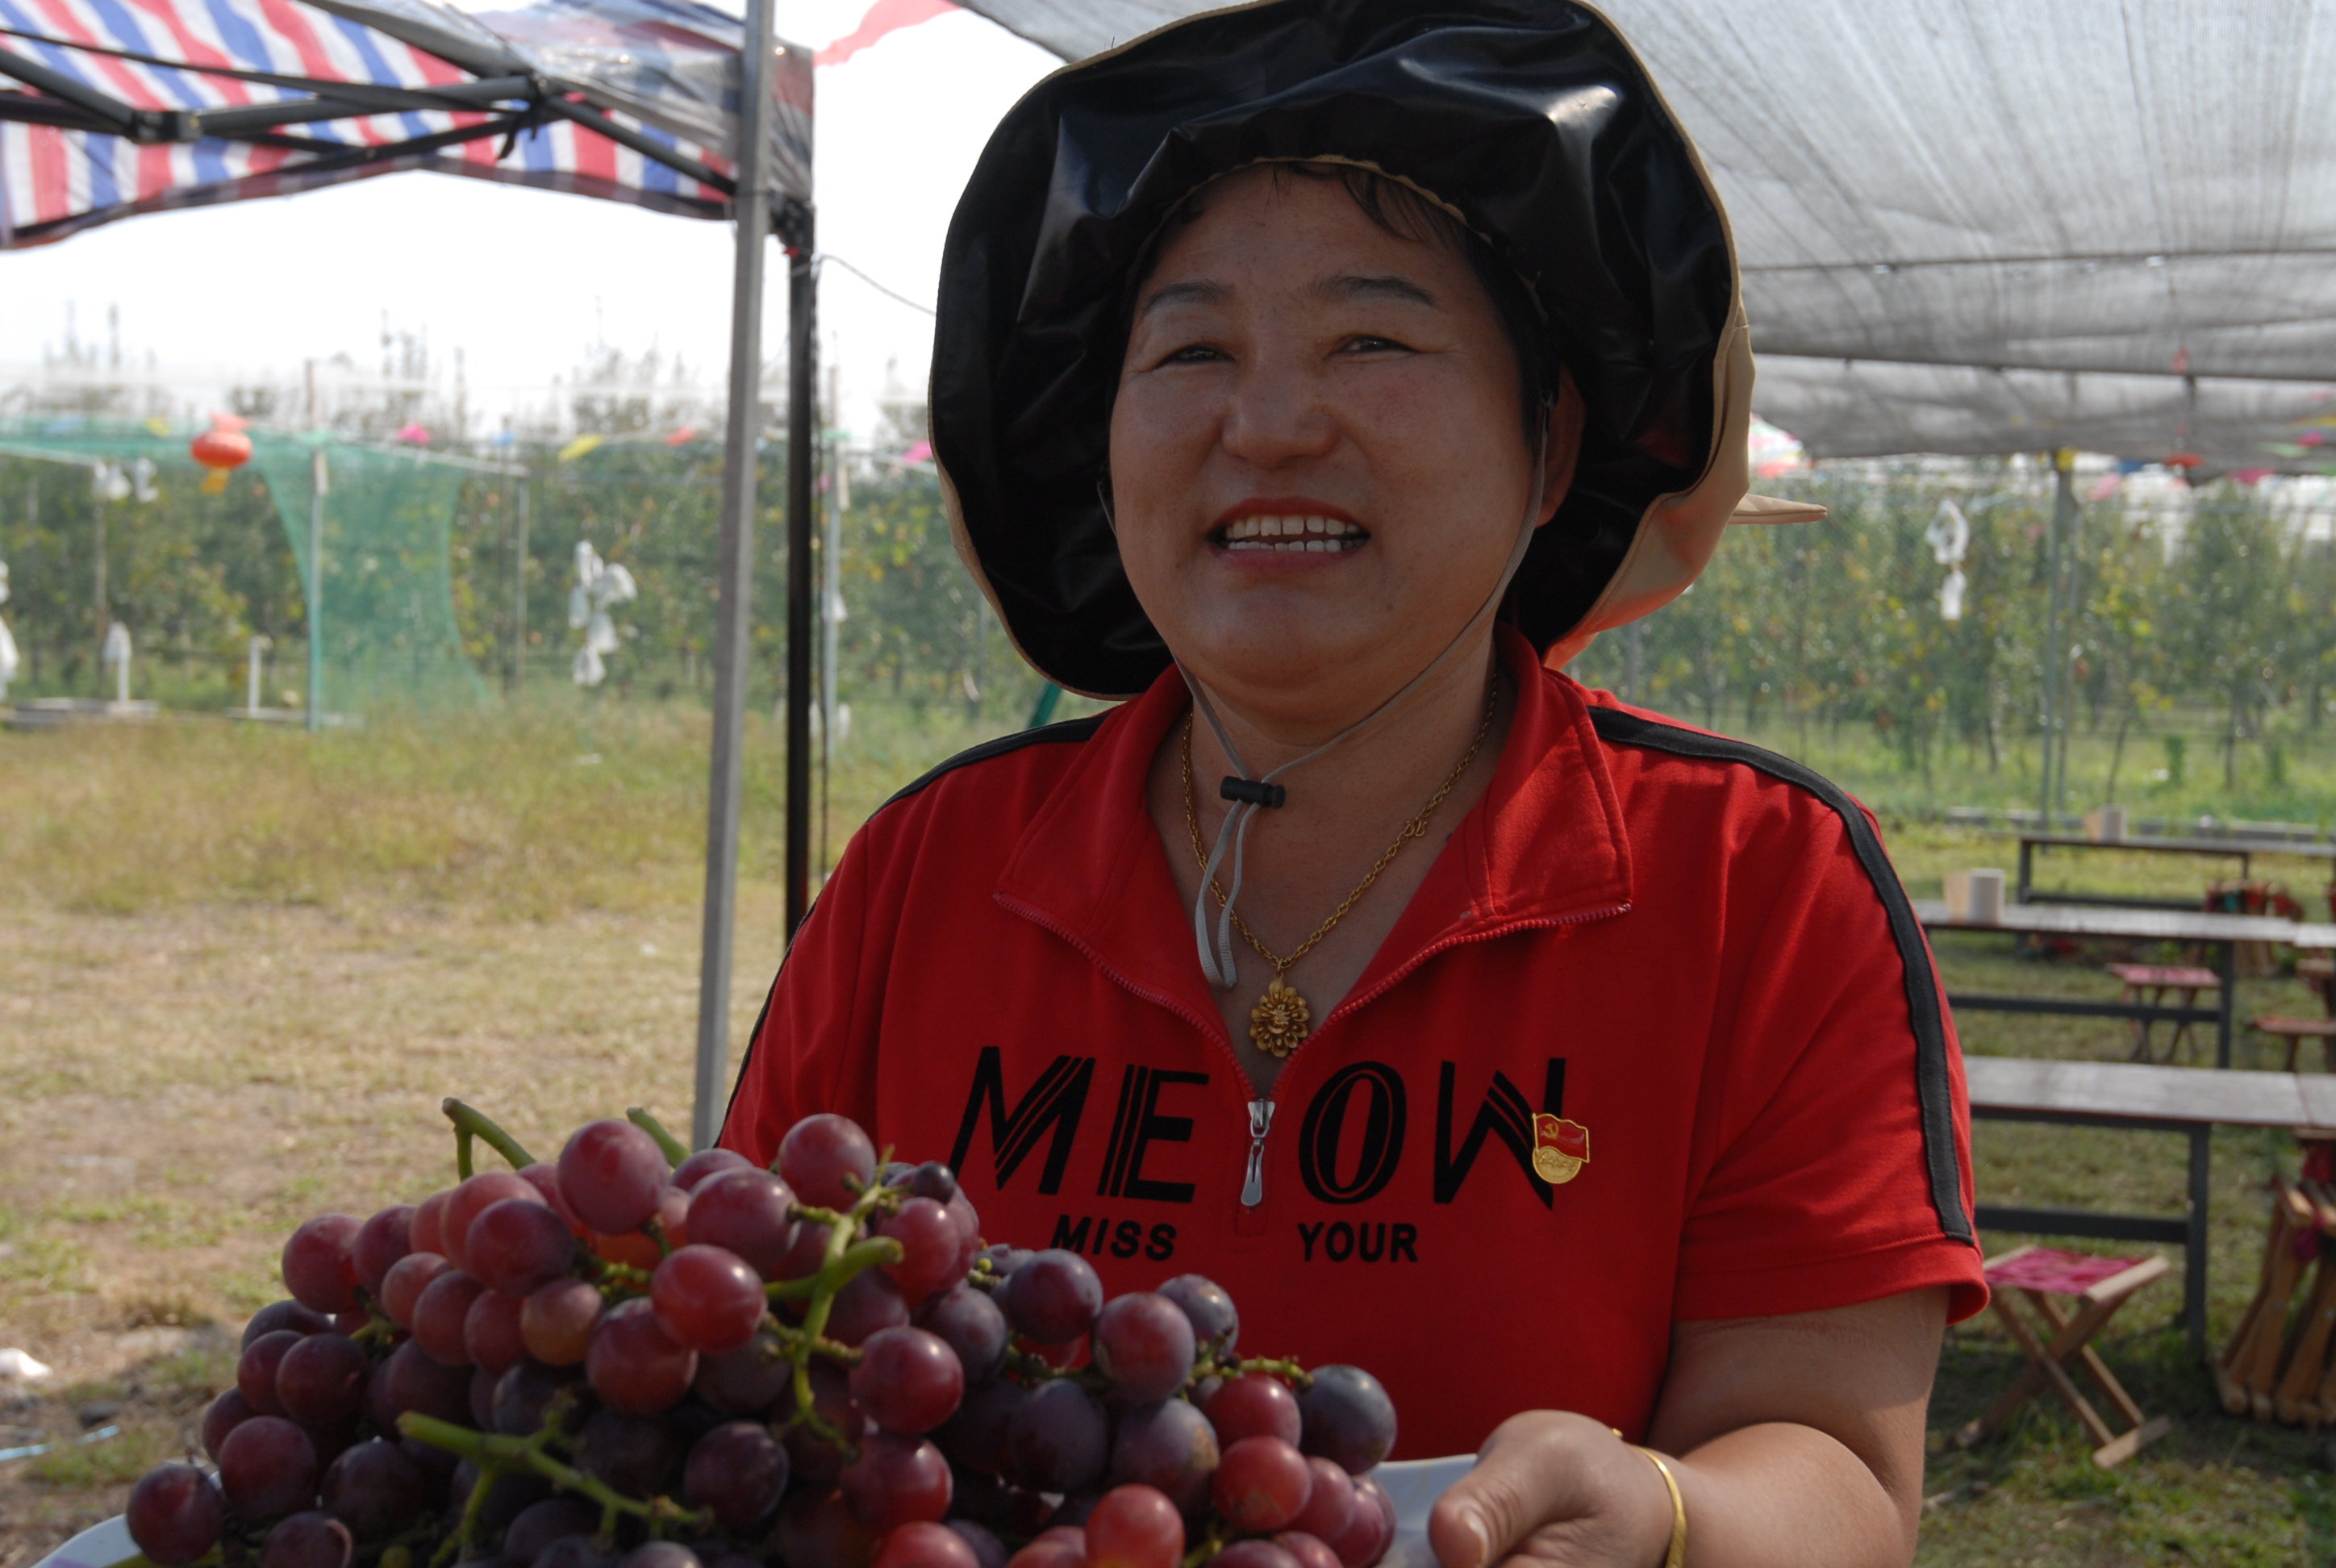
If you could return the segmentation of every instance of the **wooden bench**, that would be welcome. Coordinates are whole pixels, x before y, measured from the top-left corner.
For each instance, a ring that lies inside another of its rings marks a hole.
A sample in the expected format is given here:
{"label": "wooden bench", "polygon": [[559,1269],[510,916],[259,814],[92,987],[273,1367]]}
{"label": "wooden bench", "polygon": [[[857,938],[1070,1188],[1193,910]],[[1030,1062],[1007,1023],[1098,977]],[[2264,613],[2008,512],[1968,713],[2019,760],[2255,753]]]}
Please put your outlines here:
{"label": "wooden bench", "polygon": [[2207,1227],[2212,1129],[2217,1125],[2286,1128],[2336,1136],[2336,1076],[2082,1061],[1974,1056],[1963,1060],[1971,1111],[1975,1118],[2107,1126],[2181,1134],[2190,1140],[2186,1213],[2180,1217],[1981,1203],[1974,1217],[1981,1231],[2154,1242],[2185,1247],[2185,1321],[2194,1350],[2204,1357],[2207,1271]]}
{"label": "wooden bench", "polygon": [[[2167,991],[2181,991],[2180,1009],[2195,1014],[2198,992],[2219,990],[2222,979],[2214,970],[2193,965],[2162,966],[2126,963],[2106,965],[2107,972],[2122,982],[2125,1000],[2156,1008],[2164,1008]],[[2140,1015],[2134,1018],[2135,1046],[2131,1059],[2144,1063],[2157,1060],[2149,1047],[2154,1018]],[[2188,1046],[2195,1052],[2192,1018],[2185,1017],[2174,1024],[2164,1060],[2172,1063],[2177,1052]]]}
{"label": "wooden bench", "polygon": [[2336,1071],[2336,1018],[2299,1018],[2267,1015],[2254,1018],[2251,1022],[2253,1027],[2284,1042],[2284,1071],[2296,1072],[2302,1041],[2314,1038],[2322,1044],[2322,1071]]}

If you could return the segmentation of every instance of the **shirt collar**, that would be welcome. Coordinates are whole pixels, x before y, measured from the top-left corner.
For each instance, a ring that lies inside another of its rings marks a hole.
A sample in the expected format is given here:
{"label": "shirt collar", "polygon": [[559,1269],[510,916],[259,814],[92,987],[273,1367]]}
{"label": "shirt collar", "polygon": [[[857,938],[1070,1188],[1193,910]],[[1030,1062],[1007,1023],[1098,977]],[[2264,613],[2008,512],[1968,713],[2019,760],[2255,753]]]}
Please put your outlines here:
{"label": "shirt collar", "polygon": [[[1542,666],[1525,638],[1503,626],[1497,650],[1518,696],[1494,778],[1449,842],[1342,1008],[1368,999],[1437,948],[1522,927],[1560,925],[1624,911],[1631,901],[1631,863],[1621,809],[1581,687]],[[1195,953],[1192,925],[1145,805],[1151,760],[1191,702],[1181,676],[1173,666],[1144,694],[1111,715],[1022,832],[996,890],[1000,903],[1058,933],[1129,987],[1214,1029],[1217,1014]]]}

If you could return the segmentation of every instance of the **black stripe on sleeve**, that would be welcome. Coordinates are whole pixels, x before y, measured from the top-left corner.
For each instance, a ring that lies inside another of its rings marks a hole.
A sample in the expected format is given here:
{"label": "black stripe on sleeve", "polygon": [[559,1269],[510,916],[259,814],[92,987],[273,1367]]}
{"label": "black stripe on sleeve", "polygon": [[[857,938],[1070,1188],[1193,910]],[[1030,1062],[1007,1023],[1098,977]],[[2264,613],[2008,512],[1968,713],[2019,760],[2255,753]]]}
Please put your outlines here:
{"label": "black stripe on sleeve", "polygon": [[887,807],[915,795],[953,771],[1012,753],[1030,745],[1044,744],[1082,743],[1093,737],[1110,710],[1100,714],[1009,734],[976,745],[952,756],[899,791],[883,803]]}
{"label": "black stripe on sleeve", "polygon": [[1838,816],[1883,905],[1902,959],[1910,1024],[1916,1044],[1916,1089],[1932,1199],[1945,1235],[1975,1245],[1973,1228],[1963,1206],[1955,1141],[1944,1013],[1921,926],[1874,829],[1863,811],[1837,786],[1796,761],[1742,742],[1664,725],[1620,710],[1592,706],[1590,716],[1601,739],[1610,744],[1638,745],[1686,756],[1742,765],[1811,793]]}

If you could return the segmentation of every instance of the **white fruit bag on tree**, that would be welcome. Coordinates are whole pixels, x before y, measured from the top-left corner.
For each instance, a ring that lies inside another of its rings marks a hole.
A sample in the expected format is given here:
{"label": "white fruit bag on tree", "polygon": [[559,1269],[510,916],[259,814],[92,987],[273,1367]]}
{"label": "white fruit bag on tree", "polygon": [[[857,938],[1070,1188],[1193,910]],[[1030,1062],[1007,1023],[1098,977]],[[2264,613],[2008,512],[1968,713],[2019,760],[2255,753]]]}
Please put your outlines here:
{"label": "white fruit bag on tree", "polygon": [[579,541],[575,548],[576,581],[569,596],[569,620],[571,628],[583,631],[585,639],[571,666],[571,678],[579,686],[596,687],[606,677],[605,655],[615,652],[621,643],[608,607],[638,599],[638,583],[625,565],[604,561],[589,541]]}
{"label": "white fruit bag on tree", "polygon": [[[5,619],[0,618],[0,699],[5,697],[20,667],[19,653]],[[5,605],[10,598],[8,569],[5,561],[0,561],[0,605]]]}

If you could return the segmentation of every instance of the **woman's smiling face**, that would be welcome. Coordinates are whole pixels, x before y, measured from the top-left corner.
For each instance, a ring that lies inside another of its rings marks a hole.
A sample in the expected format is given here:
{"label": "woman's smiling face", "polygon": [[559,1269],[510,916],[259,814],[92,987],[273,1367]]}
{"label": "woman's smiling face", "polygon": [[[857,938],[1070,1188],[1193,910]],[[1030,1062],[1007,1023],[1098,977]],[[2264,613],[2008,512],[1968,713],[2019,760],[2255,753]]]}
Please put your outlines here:
{"label": "woman's smiling face", "polygon": [[[1534,499],[1535,452],[1526,436],[1516,357],[1494,305],[1457,246],[1392,233],[1363,210],[1341,181],[1267,165],[1235,173],[1208,189],[1201,212],[1172,237],[1138,292],[1110,431],[1117,545],[1136,595],[1176,657],[1211,687],[1293,719],[1337,719],[1399,687],[1442,652],[1494,589]],[[1570,423],[1559,433],[1535,525],[1555,510],[1571,462]]]}

